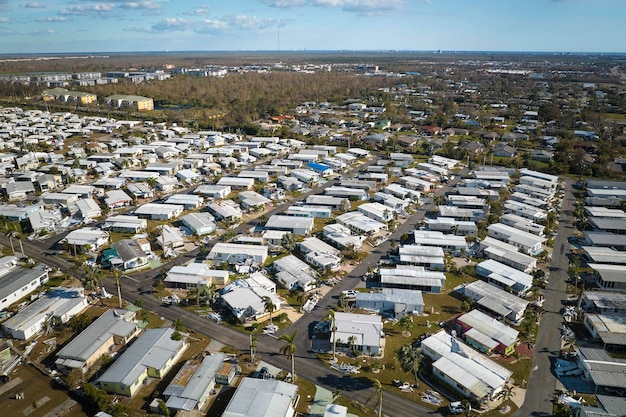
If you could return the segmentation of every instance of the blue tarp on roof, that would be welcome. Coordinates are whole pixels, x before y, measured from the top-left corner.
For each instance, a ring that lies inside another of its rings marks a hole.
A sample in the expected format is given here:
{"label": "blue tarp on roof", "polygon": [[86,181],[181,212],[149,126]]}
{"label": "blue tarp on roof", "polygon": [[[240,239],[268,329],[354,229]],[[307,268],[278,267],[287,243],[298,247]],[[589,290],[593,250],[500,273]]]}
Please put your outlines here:
{"label": "blue tarp on roof", "polygon": [[307,167],[319,172],[323,172],[333,169],[329,166],[324,164],[311,162],[307,164]]}

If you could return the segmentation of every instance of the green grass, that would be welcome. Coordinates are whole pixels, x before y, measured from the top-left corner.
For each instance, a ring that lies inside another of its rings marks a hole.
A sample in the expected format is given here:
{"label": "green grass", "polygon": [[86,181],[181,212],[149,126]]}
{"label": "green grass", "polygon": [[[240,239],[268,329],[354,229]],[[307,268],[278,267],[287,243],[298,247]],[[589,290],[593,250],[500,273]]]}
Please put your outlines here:
{"label": "green grass", "polygon": [[626,120],[626,114],[614,113],[605,113],[604,112],[603,117],[614,120]]}

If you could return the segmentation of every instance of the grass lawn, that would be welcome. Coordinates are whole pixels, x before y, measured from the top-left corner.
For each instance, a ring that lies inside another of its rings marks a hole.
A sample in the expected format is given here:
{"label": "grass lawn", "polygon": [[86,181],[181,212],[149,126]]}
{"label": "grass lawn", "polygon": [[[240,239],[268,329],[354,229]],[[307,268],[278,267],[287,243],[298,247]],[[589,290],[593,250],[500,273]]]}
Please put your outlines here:
{"label": "grass lawn", "polygon": [[313,232],[311,233],[320,232],[323,228],[323,227],[327,225],[331,220],[332,219],[321,218],[317,218],[317,216],[314,220]]}
{"label": "grass lawn", "polygon": [[623,121],[621,120],[626,120],[626,114],[614,113],[606,113],[602,116],[608,119],[614,120],[618,120]]}
{"label": "grass lawn", "polygon": [[290,306],[297,310],[301,307],[301,305],[298,300],[298,296],[303,293],[295,293],[291,291],[284,289],[280,288],[282,289],[277,289],[277,294],[284,298]]}

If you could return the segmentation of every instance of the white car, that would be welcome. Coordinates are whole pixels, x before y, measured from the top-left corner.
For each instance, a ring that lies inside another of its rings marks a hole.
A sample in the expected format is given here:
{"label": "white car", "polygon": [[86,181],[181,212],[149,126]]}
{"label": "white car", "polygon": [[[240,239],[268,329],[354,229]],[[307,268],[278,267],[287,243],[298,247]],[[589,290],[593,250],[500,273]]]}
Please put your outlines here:
{"label": "white car", "polygon": [[[457,401],[449,404],[448,408],[449,408],[450,413],[455,414],[459,414],[464,413],[465,409],[461,401]],[[470,412],[471,410],[471,405],[468,405]]]}
{"label": "white car", "polygon": [[356,291],[352,290],[345,290],[341,293],[346,297],[351,298],[355,298],[356,296]]}

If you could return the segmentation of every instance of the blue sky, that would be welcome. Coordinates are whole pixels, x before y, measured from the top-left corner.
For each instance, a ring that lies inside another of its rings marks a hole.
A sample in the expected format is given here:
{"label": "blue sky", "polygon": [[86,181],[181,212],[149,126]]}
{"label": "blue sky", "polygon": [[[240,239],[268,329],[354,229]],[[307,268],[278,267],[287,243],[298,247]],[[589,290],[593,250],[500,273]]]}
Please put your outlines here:
{"label": "blue sky", "polygon": [[620,0],[209,0],[202,1],[185,0],[0,0],[0,53],[95,52],[206,50],[282,50],[437,50],[616,52],[626,52],[626,1]]}

